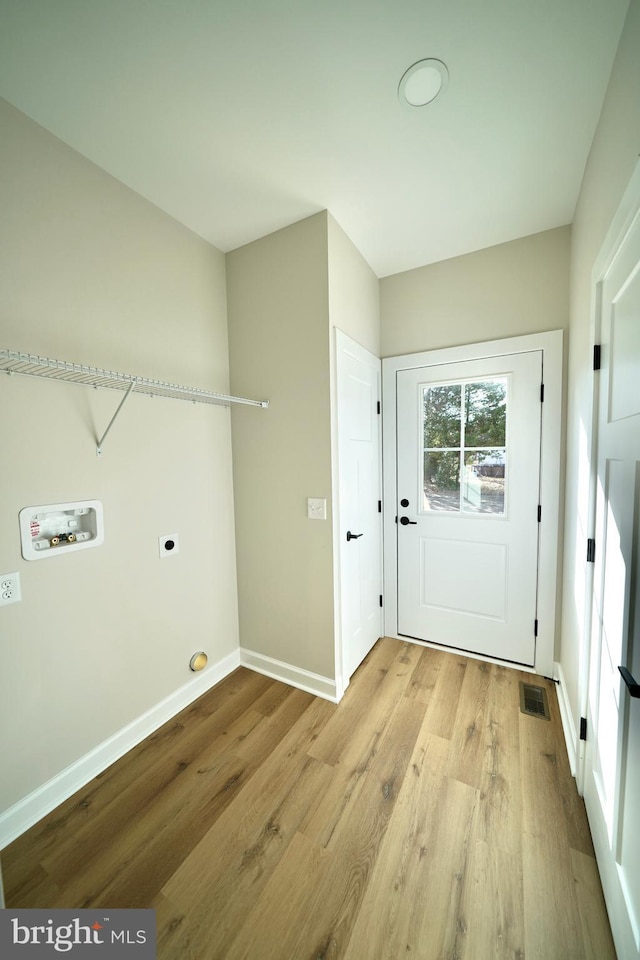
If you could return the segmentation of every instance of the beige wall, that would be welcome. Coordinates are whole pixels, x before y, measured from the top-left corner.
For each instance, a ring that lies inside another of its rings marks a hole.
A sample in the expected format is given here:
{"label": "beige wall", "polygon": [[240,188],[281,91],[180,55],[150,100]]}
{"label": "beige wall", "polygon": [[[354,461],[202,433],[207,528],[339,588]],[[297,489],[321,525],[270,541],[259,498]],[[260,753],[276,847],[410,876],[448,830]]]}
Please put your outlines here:
{"label": "beige wall", "polygon": [[[379,280],[333,217],[324,212],[241,248],[227,255],[227,273],[232,391],[270,399],[270,407],[263,417],[250,417],[242,408],[233,412],[234,477],[241,645],[249,650],[333,680],[336,676],[334,613],[333,468],[331,408],[332,396],[331,327],[337,327],[377,355],[379,351]],[[327,521],[308,520],[306,513],[307,497],[327,498]]]}
{"label": "beige wall", "polygon": [[[333,218],[328,215],[328,228],[329,323],[331,327],[332,356],[331,361],[332,399],[332,467],[334,504],[340,506],[341,471],[346,467],[340,463],[338,408],[339,385],[337,377],[337,346],[335,330],[341,331],[376,357],[380,357],[380,325],[379,280],[352,242]],[[345,535],[345,512],[336,508],[334,512],[333,548],[334,564],[334,587],[335,605],[334,614],[336,645],[335,658],[338,693],[342,694],[345,679],[343,675],[344,645],[351,639],[347,636],[343,637],[343,624],[350,606],[344,592],[354,588],[352,584],[342,582],[347,574],[343,570],[341,550],[341,537]],[[372,560],[372,568],[382,569],[382,556],[376,552]],[[366,549],[381,550],[381,542],[376,545],[370,542]]]}
{"label": "beige wall", "polygon": [[385,278],[381,280],[381,350],[384,357],[564,328],[569,324],[568,282],[570,227],[563,227]]}
{"label": "beige wall", "polygon": [[579,715],[578,682],[581,644],[584,633],[584,592],[587,528],[589,463],[586,441],[590,427],[592,394],[591,273],[611,223],[640,154],[640,0],[631,0],[627,18],[604,105],[586,169],[576,211],[572,233],[569,386],[564,583],[561,660],[574,720],[577,726]]}
{"label": "beige wall", "polygon": [[[383,356],[392,356],[567,328],[569,321],[569,269],[571,229],[565,226],[393,276],[381,280],[381,339]],[[559,628],[562,588],[559,582],[556,612],[556,657],[559,652]],[[562,554],[563,496],[560,500],[560,532],[558,550]],[[564,457],[561,466],[561,478],[564,483]]]}
{"label": "beige wall", "polygon": [[330,214],[328,220],[328,253],[329,309],[331,325],[345,333],[375,356],[380,357],[380,285],[377,277],[352,242]]}
{"label": "beige wall", "polygon": [[[132,395],[105,444],[103,458],[95,457],[95,434],[104,430],[120,398],[118,393],[0,375],[0,448],[2,452],[2,503],[0,513],[0,572],[20,571],[24,601],[0,610],[0,812],[195,677],[187,667],[192,653],[204,648],[213,663],[238,647],[229,411],[181,402]],[[224,259],[220,253],[8,106],[0,103],[0,182],[2,218],[0,224],[0,346],[227,392],[228,370]],[[23,506],[93,498],[103,500],[106,542],[101,547],[32,563],[22,560],[18,537],[18,512]],[[160,561],[157,537],[173,533],[180,535],[180,555]]]}
{"label": "beige wall", "polygon": [[[227,254],[227,279],[232,393],[269,398],[270,408],[256,417],[252,410],[233,410],[233,448],[241,646],[255,652],[332,679],[334,675],[333,589],[331,497],[330,368],[327,231],[327,215],[323,212]],[[327,521],[307,520],[307,497],[327,497],[328,515]]]}

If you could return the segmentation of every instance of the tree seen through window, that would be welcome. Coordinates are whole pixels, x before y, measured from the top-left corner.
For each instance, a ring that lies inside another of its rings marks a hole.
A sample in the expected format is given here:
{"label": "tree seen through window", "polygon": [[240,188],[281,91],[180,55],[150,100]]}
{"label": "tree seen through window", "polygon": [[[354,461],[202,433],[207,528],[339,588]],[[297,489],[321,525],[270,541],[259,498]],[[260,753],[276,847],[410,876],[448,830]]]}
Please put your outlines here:
{"label": "tree seen through window", "polygon": [[506,427],[507,381],[505,377],[465,383],[432,385],[423,388],[423,405],[424,467],[423,484],[426,509],[486,513],[504,513],[504,488],[506,453]]}

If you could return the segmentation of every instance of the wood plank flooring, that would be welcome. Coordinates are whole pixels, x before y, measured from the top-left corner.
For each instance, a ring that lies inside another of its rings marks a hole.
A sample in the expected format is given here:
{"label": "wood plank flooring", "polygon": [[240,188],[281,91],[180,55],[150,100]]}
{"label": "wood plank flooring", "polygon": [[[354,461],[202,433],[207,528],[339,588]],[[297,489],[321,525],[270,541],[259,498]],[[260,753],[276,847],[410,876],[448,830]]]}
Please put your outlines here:
{"label": "wood plank flooring", "polygon": [[469,960],[613,960],[615,956],[583,804],[570,775],[553,684],[537,678],[548,690],[552,722],[520,714],[518,683],[531,675],[384,637],[363,663],[338,706],[241,668],[159,730],[1,853],[8,907],[152,907],[156,910],[159,960]]}

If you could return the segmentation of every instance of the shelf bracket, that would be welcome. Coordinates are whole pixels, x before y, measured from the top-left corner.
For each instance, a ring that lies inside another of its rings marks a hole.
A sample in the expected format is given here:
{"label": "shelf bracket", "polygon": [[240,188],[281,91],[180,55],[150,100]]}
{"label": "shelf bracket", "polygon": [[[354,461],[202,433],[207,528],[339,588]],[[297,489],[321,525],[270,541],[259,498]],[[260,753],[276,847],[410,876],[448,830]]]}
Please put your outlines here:
{"label": "shelf bracket", "polygon": [[107,436],[123,407],[126,401],[130,395],[136,382],[132,380],[125,394],[122,399],[102,436],[97,442],[96,453],[98,457],[102,456],[102,447]]}
{"label": "shelf bracket", "polygon": [[89,387],[115,389],[126,392],[101,438],[97,440],[96,453],[100,458],[105,440],[134,387],[136,394],[208,404],[225,407],[238,404],[264,408],[269,408],[269,401],[231,396],[196,387],[191,387],[160,380],[126,374],[86,365],[68,362],[1,348],[0,353],[0,370],[10,375],[17,374],[25,376],[54,380],[65,383],[73,383]]}

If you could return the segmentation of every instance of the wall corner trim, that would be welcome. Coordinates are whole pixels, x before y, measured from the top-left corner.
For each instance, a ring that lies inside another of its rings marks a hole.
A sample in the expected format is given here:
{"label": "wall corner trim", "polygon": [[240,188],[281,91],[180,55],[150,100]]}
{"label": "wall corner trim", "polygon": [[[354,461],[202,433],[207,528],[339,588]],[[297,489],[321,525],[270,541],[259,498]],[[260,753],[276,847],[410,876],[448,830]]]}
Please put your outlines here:
{"label": "wall corner trim", "polygon": [[240,647],[240,665],[257,672],[314,695],[335,703],[339,702],[336,681],[254,651]]}
{"label": "wall corner trim", "polygon": [[555,662],[553,675],[559,681],[556,687],[563,731],[567,750],[571,773],[576,779],[578,752],[578,733],[572,715],[566,692],[567,688],[561,663]]}
{"label": "wall corner trim", "polygon": [[184,685],[121,729],[31,793],[0,814],[0,846],[1,850],[89,782],[114,762],[236,669],[241,664],[238,649],[208,667]]}

